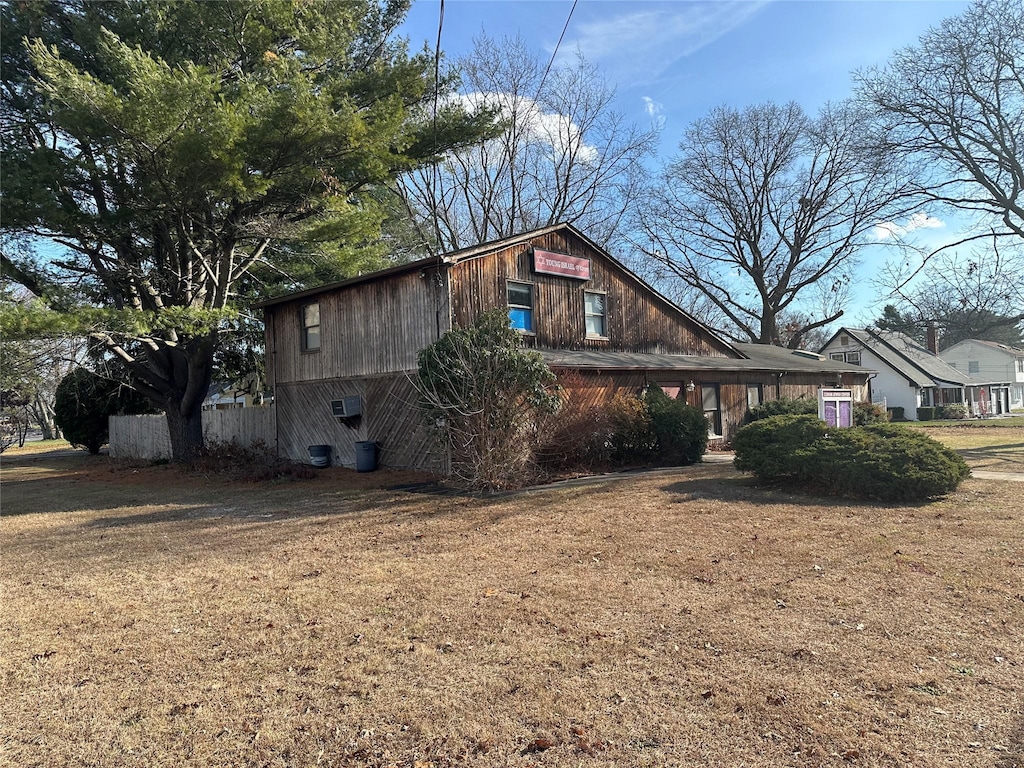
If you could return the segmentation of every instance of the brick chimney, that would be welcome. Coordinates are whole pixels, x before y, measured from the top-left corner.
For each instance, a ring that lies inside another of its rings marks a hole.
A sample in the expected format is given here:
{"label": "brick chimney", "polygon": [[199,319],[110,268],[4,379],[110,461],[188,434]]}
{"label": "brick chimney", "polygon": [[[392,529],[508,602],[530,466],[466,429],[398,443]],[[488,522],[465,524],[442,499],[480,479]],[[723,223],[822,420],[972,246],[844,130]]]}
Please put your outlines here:
{"label": "brick chimney", "polygon": [[933,354],[937,356],[938,352],[937,331],[934,323],[929,323],[927,326],[927,349]]}

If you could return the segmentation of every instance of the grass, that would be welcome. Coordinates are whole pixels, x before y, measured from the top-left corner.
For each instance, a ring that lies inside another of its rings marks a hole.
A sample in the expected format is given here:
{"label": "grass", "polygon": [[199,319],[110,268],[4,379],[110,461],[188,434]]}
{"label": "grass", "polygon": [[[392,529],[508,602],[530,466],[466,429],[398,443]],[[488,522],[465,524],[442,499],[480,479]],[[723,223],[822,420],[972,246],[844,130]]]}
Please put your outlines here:
{"label": "grass", "polygon": [[1024,760],[1024,589],[1024,535],[1018,483],[969,479],[956,494],[926,505],[892,506],[830,501],[758,488],[723,464],[486,499],[408,491],[415,475],[327,470],[311,481],[253,485],[182,473],[172,467],[123,467],[105,458],[55,451],[4,453],[0,629],[0,756],[18,766],[663,766],[1020,766]]}
{"label": "grass", "polygon": [[973,469],[1008,472],[1024,472],[1024,418],[1011,417],[984,421],[966,421],[918,422],[913,424],[913,428],[920,429],[930,436],[959,452]]}

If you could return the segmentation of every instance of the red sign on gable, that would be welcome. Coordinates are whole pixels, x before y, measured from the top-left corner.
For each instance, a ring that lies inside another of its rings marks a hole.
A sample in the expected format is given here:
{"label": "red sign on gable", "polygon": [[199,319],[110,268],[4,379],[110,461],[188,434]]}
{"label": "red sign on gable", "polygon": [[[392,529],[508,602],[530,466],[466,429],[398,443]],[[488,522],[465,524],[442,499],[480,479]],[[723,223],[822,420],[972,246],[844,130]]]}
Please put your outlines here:
{"label": "red sign on gable", "polygon": [[572,256],[564,254],[536,249],[533,250],[534,269],[536,273],[560,276],[583,280],[590,280],[590,259]]}

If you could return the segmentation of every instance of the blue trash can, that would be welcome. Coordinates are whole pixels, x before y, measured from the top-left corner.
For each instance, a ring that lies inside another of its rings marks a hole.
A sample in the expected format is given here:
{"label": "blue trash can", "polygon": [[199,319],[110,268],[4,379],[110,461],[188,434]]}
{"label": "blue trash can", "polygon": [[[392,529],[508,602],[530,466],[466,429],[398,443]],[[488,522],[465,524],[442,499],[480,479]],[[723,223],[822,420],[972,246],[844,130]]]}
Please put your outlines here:
{"label": "blue trash can", "polygon": [[330,466],[330,461],[331,445],[310,445],[308,449],[311,464],[316,467],[326,467]]}
{"label": "blue trash can", "polygon": [[356,453],[356,470],[359,472],[371,472],[377,469],[377,443],[374,441],[359,441],[355,443]]}

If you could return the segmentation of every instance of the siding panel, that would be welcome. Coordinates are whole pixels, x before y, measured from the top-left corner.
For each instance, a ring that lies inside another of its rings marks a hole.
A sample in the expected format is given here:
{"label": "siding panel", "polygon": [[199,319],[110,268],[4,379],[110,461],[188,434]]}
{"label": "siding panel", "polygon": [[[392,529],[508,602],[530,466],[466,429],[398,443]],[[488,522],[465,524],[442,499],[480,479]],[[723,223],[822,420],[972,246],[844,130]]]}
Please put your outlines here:
{"label": "siding panel", "polygon": [[[535,239],[532,244],[539,248],[591,259],[591,278],[586,281],[536,274],[532,271],[530,243],[521,243],[496,252],[457,263],[451,270],[453,323],[462,326],[468,325],[484,310],[506,306],[505,286],[508,279],[530,282],[535,285],[534,324],[535,335],[527,337],[528,343],[538,347],[556,349],[580,349],[591,348],[643,353],[670,353],[730,357],[736,356],[704,329],[652,293],[650,288],[567,232],[553,232]],[[587,290],[605,292],[607,339],[586,338],[583,294]]]}

